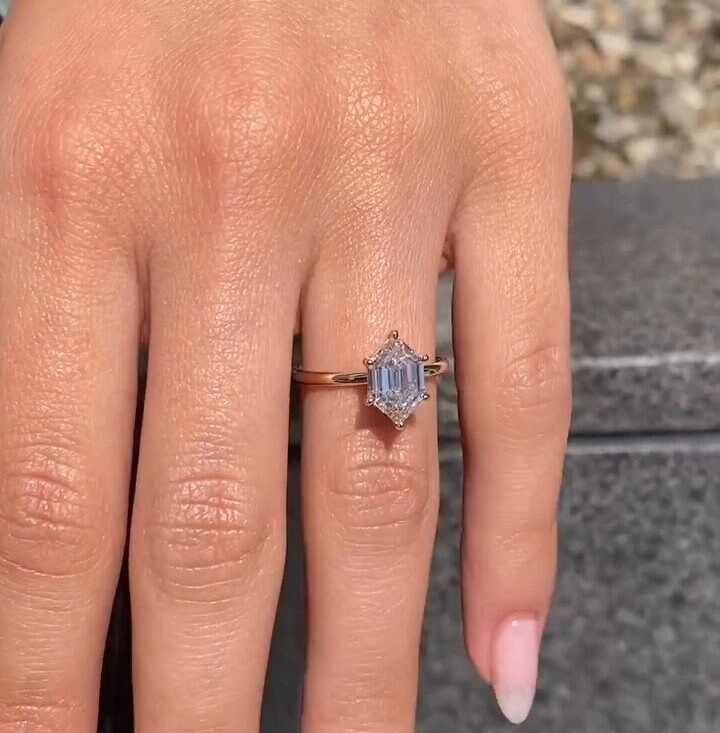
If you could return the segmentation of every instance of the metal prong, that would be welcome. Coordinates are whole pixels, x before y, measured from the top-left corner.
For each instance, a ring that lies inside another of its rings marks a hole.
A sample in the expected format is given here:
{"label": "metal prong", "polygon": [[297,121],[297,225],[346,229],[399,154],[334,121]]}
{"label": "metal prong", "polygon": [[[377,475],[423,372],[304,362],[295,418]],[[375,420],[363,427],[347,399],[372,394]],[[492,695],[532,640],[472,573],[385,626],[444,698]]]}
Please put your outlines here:
{"label": "metal prong", "polygon": [[424,362],[428,362],[430,360],[430,356],[428,354],[424,354],[422,357],[422,361]]}
{"label": "metal prong", "polygon": [[371,393],[366,397],[365,404],[368,406],[372,406],[374,403],[374,397]]}
{"label": "metal prong", "polygon": [[371,366],[375,363],[375,359],[371,357],[370,357],[363,359],[363,364],[367,367]]}
{"label": "metal prong", "polygon": [[389,334],[389,338],[396,340],[399,338],[399,332],[396,330],[392,330]]}
{"label": "metal prong", "polygon": [[405,423],[403,422],[396,422],[398,423],[394,423],[396,428],[401,431],[404,427]]}
{"label": "metal prong", "polygon": [[430,395],[428,392],[424,392],[422,396],[422,399],[426,401],[430,399],[431,396]]}

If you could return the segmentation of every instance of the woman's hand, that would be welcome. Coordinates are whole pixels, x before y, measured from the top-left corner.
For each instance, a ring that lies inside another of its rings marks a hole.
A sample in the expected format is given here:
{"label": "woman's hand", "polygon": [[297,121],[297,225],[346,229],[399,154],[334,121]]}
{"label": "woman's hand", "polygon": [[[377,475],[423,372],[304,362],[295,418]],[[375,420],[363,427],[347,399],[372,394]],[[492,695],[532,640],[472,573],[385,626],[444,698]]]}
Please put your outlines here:
{"label": "woman's hand", "polygon": [[[466,471],[463,561],[466,634],[470,655],[511,719],[523,719],[533,696],[539,639],[548,610],[555,568],[556,506],[569,414],[566,218],[571,144],[568,106],[539,2],[531,0],[354,0],[207,0],[17,0],[2,31],[0,54],[0,705],[1,730],[94,732],[103,643],[125,539],[139,340],[149,339],[150,361],[130,544],[136,729],[140,733],[257,730],[268,648],[283,567],[288,395],[294,322],[300,312],[306,369],[354,371],[393,328],[421,352],[434,353],[436,273],[447,261],[456,267],[454,332]],[[355,390],[305,390],[303,486],[310,622],[303,720],[306,731],[413,731],[420,629],[438,506],[438,460],[434,399],[399,432]]]}

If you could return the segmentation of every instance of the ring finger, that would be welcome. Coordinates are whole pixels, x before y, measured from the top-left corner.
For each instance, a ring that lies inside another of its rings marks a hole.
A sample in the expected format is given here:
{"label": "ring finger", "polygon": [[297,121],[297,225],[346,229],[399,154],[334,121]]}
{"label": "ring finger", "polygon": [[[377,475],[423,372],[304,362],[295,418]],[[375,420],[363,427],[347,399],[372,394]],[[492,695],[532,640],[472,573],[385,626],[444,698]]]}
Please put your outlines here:
{"label": "ring finger", "polygon": [[[303,728],[310,733],[343,730],[386,730],[395,733],[414,730],[419,640],[438,505],[438,473],[435,399],[421,406],[400,432],[382,412],[364,404],[366,393],[363,388],[306,387],[304,406],[303,490],[308,569],[310,625]],[[367,219],[356,222],[343,236],[342,254],[328,261],[321,258],[307,286],[303,319],[304,369],[358,372],[358,365],[384,342],[392,328],[420,354],[434,354],[435,297],[438,265],[446,232],[439,218],[431,222],[420,217],[408,226],[407,218],[396,212],[382,220],[406,223],[397,227],[370,226]],[[400,253],[418,252],[412,257],[388,257],[388,242]],[[417,211],[434,209],[424,201]],[[434,385],[427,385],[434,399]]]}

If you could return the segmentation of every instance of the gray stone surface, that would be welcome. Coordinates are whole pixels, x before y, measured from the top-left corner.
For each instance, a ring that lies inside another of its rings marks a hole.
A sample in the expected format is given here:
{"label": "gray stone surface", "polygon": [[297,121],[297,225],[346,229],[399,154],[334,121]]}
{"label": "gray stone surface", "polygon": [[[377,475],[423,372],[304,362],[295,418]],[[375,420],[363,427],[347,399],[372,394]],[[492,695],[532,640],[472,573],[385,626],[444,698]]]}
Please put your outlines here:
{"label": "gray stone surface", "polygon": [[[544,645],[539,693],[532,717],[519,730],[537,733],[716,733],[720,728],[720,438],[667,442],[637,438],[628,440],[578,441],[571,446],[561,507],[561,533],[558,590]],[[498,733],[510,729],[498,712],[489,689],[477,679],[463,651],[460,609],[458,556],[461,464],[458,448],[451,443],[442,450],[443,501],[426,616],[418,726],[419,733],[468,732]],[[289,565],[270,669],[263,729],[266,733],[291,733],[297,730],[302,662],[302,565],[297,522],[297,492],[292,493]],[[291,458],[291,486],[297,487],[297,456]]]}
{"label": "gray stone surface", "polygon": [[607,183],[576,186],[573,199],[571,239],[572,245],[573,341],[575,391],[574,432],[710,430],[720,428],[720,206],[720,178],[694,182],[652,181],[623,185]]}

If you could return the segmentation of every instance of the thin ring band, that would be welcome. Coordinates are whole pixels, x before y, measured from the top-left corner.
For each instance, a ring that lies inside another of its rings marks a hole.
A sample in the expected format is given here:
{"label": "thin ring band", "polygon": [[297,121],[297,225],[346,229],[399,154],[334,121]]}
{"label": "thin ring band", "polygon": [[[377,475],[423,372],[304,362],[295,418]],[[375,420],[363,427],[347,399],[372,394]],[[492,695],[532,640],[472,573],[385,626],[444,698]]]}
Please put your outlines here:
{"label": "thin ring band", "polygon": [[[321,386],[351,386],[366,385],[368,381],[368,371],[347,373],[337,372],[306,371],[301,367],[293,367],[292,376],[295,382],[306,385]],[[424,364],[424,373],[427,378],[435,377],[446,373],[449,367],[448,360],[444,358],[439,358],[432,362]]]}

